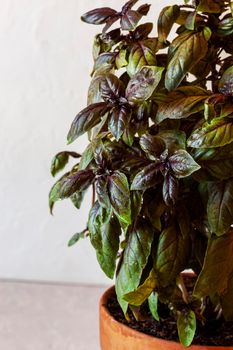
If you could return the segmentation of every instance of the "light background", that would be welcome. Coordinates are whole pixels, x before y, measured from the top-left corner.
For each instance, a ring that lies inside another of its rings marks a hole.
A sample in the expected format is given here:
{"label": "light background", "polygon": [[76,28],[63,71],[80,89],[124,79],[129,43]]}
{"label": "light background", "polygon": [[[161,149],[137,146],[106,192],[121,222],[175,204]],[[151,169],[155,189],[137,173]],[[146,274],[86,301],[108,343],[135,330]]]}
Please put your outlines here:
{"label": "light background", "polygon": [[[49,215],[47,200],[49,188],[54,182],[49,173],[50,161],[54,154],[62,150],[71,149],[80,152],[85,148],[86,138],[82,137],[70,147],[66,147],[66,137],[69,127],[77,112],[86,106],[86,93],[90,80],[89,76],[92,66],[91,50],[93,37],[102,28],[85,24],[80,21],[80,15],[96,7],[108,6],[119,9],[125,1],[104,0],[1,0],[0,21],[0,121],[0,148],[1,152],[0,167],[0,278],[60,282],[76,282],[92,284],[107,284],[111,283],[103,274],[96,262],[95,253],[88,240],[82,241],[72,248],[67,249],[67,242],[73,234],[85,228],[87,215],[91,200],[87,197],[82,209],[78,212],[67,200],[56,204],[54,218]],[[151,14],[149,20],[154,22],[163,5],[175,4],[175,0],[165,1],[152,0]]]}

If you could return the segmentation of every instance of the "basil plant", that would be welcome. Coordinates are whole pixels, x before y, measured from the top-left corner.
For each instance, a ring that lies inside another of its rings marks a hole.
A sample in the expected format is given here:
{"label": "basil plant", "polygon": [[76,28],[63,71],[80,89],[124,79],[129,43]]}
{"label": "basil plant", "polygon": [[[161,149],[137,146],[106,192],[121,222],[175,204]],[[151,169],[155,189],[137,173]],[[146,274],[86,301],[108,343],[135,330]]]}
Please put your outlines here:
{"label": "basil plant", "polygon": [[[107,276],[114,279],[118,301],[126,317],[129,309],[140,313],[140,306],[147,302],[152,314],[160,322],[156,306],[158,301],[167,305],[177,322],[179,338],[183,345],[189,346],[194,338],[197,322],[206,323],[206,305],[211,305],[214,317],[233,321],[233,232],[231,228],[233,219],[233,2],[226,0],[185,0],[184,4],[165,7],[159,15],[157,23],[157,35],[152,23],[138,24],[147,15],[151,5],[146,4],[136,8],[138,0],[129,0],[120,11],[106,7],[89,11],[81,17],[84,22],[103,26],[102,32],[94,37],[93,54],[94,62],[87,106],[78,113],[72,124],[68,134],[68,145],[87,132],[89,143],[82,155],[70,151],[61,152],[53,158],[51,171],[53,176],[65,168],[70,158],[75,158],[78,162],[60,178],[51,189],[49,199],[51,212],[56,201],[69,198],[79,210],[87,189],[92,187],[93,197],[86,229],[71,238],[69,245],[73,245],[81,238],[88,237],[95,250],[99,264]],[[186,269],[192,269],[196,275],[195,284],[188,288],[186,279],[181,272]],[[176,30],[175,39],[168,40],[171,28]]]}

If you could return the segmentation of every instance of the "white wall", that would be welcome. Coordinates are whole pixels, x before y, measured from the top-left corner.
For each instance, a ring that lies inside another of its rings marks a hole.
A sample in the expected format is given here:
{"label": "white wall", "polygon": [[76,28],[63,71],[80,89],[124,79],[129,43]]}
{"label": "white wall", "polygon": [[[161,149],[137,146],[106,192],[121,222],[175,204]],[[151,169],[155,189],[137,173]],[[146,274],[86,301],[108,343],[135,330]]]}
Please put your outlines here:
{"label": "white wall", "polygon": [[[89,203],[88,199],[79,213],[68,201],[58,203],[55,209],[55,216],[51,217],[48,210],[47,199],[49,189],[53,182],[49,172],[51,157],[59,151],[66,149],[66,135],[71,122],[78,111],[85,106],[90,71],[92,66],[91,52],[92,38],[99,28],[82,23],[79,19],[80,15],[93,8],[104,6],[120,7],[124,1],[110,0],[1,0],[0,21],[0,116],[1,120],[0,133],[1,165],[0,180],[0,201],[1,205],[0,224],[0,278],[34,280],[97,283],[110,283],[100,270],[95,260],[95,253],[87,240],[72,248],[67,249],[67,242],[74,233],[83,229],[85,226]],[[176,2],[153,0],[151,21],[163,5]],[[86,140],[84,136],[70,148],[80,152],[85,148]]]}

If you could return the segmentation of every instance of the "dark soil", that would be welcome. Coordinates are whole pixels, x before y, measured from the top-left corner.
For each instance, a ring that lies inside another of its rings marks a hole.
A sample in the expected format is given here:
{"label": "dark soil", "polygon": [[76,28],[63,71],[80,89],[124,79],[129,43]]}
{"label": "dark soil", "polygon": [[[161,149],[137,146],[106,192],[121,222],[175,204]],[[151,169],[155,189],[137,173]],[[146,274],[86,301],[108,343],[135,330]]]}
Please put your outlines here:
{"label": "dark soil", "polygon": [[[131,313],[129,313],[130,321],[126,320],[122,311],[116,299],[116,295],[115,294],[108,300],[107,307],[112,316],[118,321],[138,331],[155,337],[179,342],[178,335],[176,325],[176,320],[169,315],[169,310],[163,305],[159,305],[160,323],[153,319],[147,307],[144,308],[143,313],[145,320],[141,321],[136,321]],[[193,344],[199,345],[220,346],[233,346],[233,322],[224,322],[223,320],[219,321],[214,320],[209,322],[204,326],[198,323],[196,335],[194,339]]]}

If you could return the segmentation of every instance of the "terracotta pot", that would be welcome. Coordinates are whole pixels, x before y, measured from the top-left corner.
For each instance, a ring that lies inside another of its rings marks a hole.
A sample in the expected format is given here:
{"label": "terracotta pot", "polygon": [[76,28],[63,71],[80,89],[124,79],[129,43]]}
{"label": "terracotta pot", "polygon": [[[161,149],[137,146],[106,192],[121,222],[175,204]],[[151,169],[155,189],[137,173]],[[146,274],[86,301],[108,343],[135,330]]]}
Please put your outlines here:
{"label": "terracotta pot", "polygon": [[[114,287],[110,287],[103,295],[100,301],[100,340],[101,350],[182,350],[186,349],[180,343],[161,339],[153,337],[137,331],[115,320],[111,315],[107,309],[106,306],[108,298],[113,294]],[[193,350],[233,350],[233,347],[202,346],[194,345],[187,349]]]}

